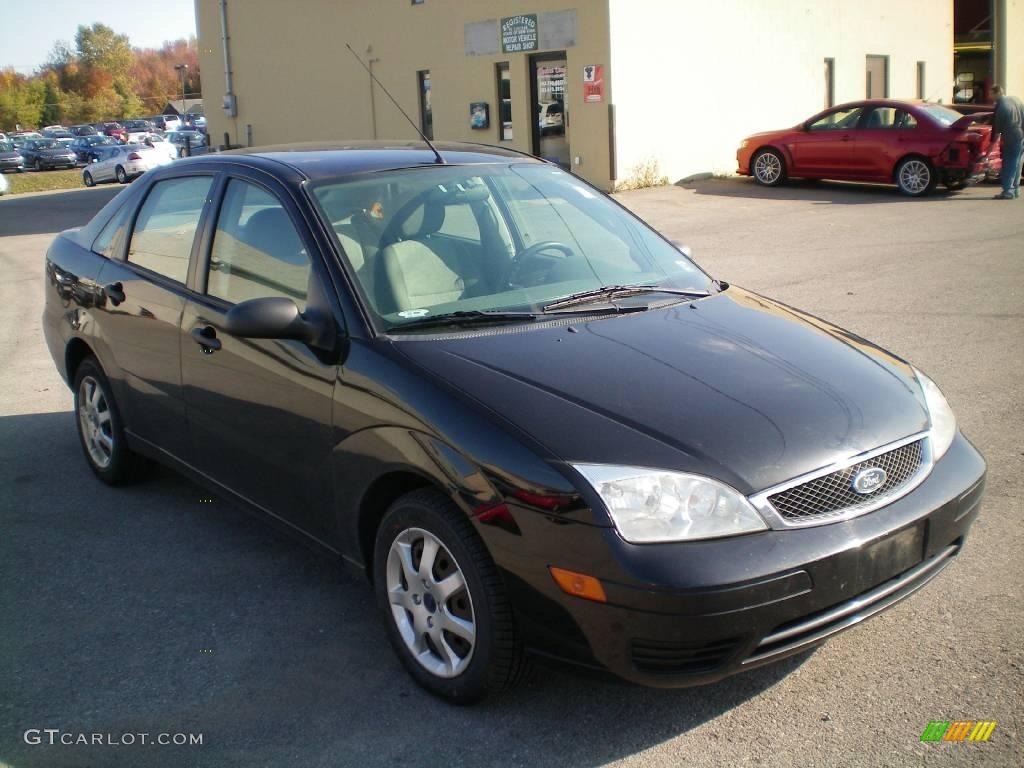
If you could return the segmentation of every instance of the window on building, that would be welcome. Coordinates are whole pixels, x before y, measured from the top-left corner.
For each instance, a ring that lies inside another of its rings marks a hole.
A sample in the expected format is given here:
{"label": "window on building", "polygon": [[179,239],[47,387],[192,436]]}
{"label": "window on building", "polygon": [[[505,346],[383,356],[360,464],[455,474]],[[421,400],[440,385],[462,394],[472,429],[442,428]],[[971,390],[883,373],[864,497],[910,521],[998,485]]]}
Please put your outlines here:
{"label": "window on building", "polygon": [[825,109],[834,106],[834,65],[835,61],[834,58],[825,58],[824,63]]}
{"label": "window on building", "polygon": [[420,113],[420,117],[421,129],[428,139],[433,139],[431,95],[431,75],[429,70],[422,70],[417,73]]}
{"label": "window on building", "polygon": [[500,141],[511,141],[513,138],[511,96],[511,82],[508,62],[496,64],[499,113],[498,135]]}
{"label": "window on building", "polygon": [[918,61],[916,70],[917,74],[916,81],[916,93],[918,99],[926,99],[926,82],[925,78],[926,68],[926,62],[922,61]]}
{"label": "window on building", "polygon": [[866,98],[887,98],[889,94],[889,56],[867,55],[866,60]]}
{"label": "window on building", "polygon": [[207,176],[192,176],[161,181],[154,184],[138,214],[129,247],[128,261],[156,273],[181,283],[186,281],[193,243],[203,209],[209,197],[212,178]]}
{"label": "window on building", "polygon": [[211,251],[206,294],[234,304],[254,298],[283,297],[295,300],[301,309],[305,308],[311,268],[309,256],[287,212],[276,198],[265,190],[250,183],[234,179],[229,182],[221,209]]}

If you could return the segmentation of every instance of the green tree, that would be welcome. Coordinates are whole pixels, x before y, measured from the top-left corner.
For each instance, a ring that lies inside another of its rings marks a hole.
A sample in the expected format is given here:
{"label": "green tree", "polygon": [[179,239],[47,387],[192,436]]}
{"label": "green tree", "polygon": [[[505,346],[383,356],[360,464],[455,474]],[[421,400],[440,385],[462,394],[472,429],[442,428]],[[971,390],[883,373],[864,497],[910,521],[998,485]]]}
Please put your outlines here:
{"label": "green tree", "polygon": [[89,68],[104,70],[112,77],[125,76],[132,64],[134,55],[127,35],[118,34],[111,28],[101,23],[95,23],[91,26],[79,25],[75,39],[78,57],[83,65]]}

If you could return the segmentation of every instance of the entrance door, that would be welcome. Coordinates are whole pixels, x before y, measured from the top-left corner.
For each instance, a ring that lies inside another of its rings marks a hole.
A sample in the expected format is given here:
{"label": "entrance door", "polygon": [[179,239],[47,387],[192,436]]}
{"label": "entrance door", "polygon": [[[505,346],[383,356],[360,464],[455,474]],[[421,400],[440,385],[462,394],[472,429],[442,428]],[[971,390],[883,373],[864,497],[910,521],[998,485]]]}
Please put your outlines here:
{"label": "entrance door", "polygon": [[533,154],[568,168],[571,162],[571,154],[569,140],[569,115],[566,108],[567,100],[567,60],[564,52],[532,56],[530,60],[533,127]]}

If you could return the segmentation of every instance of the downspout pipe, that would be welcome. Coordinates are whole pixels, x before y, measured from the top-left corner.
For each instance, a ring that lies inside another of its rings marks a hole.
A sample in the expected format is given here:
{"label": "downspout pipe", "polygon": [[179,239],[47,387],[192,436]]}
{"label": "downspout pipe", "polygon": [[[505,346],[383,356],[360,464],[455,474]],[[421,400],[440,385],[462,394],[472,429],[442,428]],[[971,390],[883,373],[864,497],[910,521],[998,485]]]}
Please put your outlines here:
{"label": "downspout pipe", "polygon": [[233,87],[233,77],[230,54],[230,37],[228,33],[227,10],[227,0],[219,0],[225,75],[225,93],[223,101],[223,107],[228,117],[237,118],[237,111],[236,100]]}

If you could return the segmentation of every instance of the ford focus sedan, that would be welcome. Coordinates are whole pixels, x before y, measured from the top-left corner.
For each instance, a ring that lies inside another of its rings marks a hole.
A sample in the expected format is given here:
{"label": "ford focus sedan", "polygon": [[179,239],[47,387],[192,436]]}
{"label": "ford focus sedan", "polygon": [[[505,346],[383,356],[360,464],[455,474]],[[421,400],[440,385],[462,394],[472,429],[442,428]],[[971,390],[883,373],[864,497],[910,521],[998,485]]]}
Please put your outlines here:
{"label": "ford focus sedan", "polygon": [[849,331],[709,275],[679,249],[601,192],[556,166],[508,151],[469,145],[370,145],[275,147],[188,159],[147,173],[117,196],[87,226],[60,234],[47,253],[44,333],[55,363],[74,393],[77,432],[86,462],[100,480],[114,485],[141,479],[153,460],[171,467],[365,574],[375,591],[385,632],[408,673],[430,692],[463,703],[514,684],[531,657],[556,660],[652,687],[706,683],[808,649],[911,595],[957,558],[979,510],[986,470],[935,383],[909,363]]}
{"label": "ford focus sedan", "polygon": [[903,194],[916,197],[930,194],[940,182],[950,189],[957,189],[983,179],[989,171],[987,156],[991,126],[973,125],[974,119],[942,105],[917,101],[867,100],[840,105],[813,116],[795,127],[755,134],[743,140],[737,152],[738,174],[752,176],[758,184],[771,187],[781,185],[790,177],[871,182],[896,185]]}

